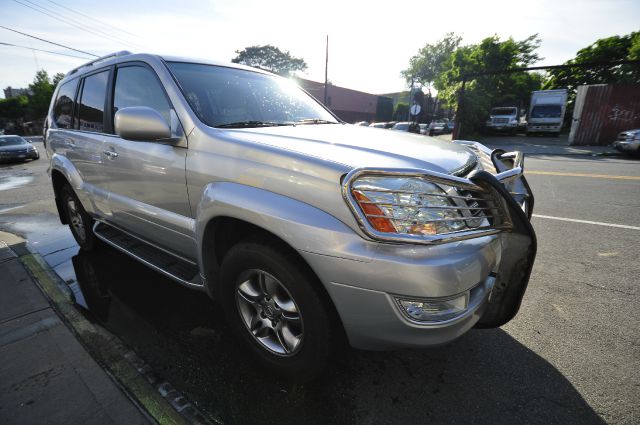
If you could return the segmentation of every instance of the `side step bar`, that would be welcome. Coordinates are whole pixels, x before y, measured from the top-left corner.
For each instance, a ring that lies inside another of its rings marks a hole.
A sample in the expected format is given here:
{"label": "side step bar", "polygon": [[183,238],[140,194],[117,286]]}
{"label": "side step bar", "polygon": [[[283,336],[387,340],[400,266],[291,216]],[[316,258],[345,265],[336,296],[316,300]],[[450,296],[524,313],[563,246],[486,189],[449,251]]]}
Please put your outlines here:
{"label": "side step bar", "polygon": [[170,278],[183,285],[195,289],[203,289],[203,283],[197,266],[191,263],[154,246],[124,231],[113,226],[97,220],[93,228],[94,233],[100,240]]}

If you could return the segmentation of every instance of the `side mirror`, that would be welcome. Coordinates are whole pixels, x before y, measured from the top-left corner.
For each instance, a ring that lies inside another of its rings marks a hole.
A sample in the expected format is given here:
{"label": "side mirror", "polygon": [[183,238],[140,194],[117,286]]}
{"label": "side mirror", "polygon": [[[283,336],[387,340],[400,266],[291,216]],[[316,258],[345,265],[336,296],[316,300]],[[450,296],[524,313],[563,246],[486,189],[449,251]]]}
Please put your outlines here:
{"label": "side mirror", "polygon": [[141,106],[135,107],[128,107],[118,110],[115,115],[114,122],[115,133],[123,139],[146,141],[154,141],[164,139],[170,139],[172,136],[171,129],[169,125],[161,114],[152,108]]}

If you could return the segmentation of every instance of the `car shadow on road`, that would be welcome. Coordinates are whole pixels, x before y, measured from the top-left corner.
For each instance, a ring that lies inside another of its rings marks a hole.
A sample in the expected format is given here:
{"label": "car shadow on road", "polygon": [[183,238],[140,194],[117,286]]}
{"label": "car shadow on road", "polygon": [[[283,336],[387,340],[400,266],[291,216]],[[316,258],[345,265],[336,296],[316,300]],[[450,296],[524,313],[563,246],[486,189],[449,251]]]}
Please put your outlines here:
{"label": "car shadow on road", "polygon": [[79,309],[118,336],[152,367],[155,373],[166,379],[201,409],[228,424],[386,424],[431,423],[528,423],[597,424],[604,423],[573,386],[554,366],[501,330],[475,330],[451,344],[427,350],[409,350],[393,352],[369,352],[346,349],[329,366],[324,376],[309,384],[284,383],[259,368],[230,334],[216,305],[202,294],[181,287],[114,250],[106,248],[95,254],[80,253],[72,259],[77,281],[70,279]]}

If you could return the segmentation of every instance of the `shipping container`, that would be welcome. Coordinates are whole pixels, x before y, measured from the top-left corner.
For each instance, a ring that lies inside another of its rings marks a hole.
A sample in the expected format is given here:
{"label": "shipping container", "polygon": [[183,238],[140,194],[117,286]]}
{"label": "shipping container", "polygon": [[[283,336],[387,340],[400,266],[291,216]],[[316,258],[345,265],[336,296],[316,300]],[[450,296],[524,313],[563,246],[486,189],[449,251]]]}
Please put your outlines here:
{"label": "shipping container", "polygon": [[640,127],[640,84],[599,84],[579,86],[577,91],[569,140],[569,145],[610,145],[616,138],[617,134],[622,131]]}

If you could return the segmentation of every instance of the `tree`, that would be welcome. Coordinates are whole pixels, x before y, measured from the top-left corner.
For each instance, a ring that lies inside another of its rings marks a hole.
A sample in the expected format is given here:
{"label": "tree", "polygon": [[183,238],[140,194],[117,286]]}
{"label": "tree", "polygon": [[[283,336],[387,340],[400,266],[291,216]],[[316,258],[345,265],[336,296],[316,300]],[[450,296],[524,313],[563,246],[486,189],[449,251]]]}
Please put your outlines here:
{"label": "tree", "polygon": [[277,47],[270,45],[253,46],[234,52],[238,55],[231,62],[241,64],[271,71],[278,74],[287,76],[291,74],[295,71],[303,71],[307,69],[307,65],[304,59],[294,57],[287,51],[283,52]]}
{"label": "tree", "polygon": [[409,113],[409,109],[410,107],[408,103],[400,102],[399,102],[395,105],[395,109],[393,115],[394,120],[398,121],[403,120],[408,120]]}
{"label": "tree", "polygon": [[[536,52],[540,45],[540,38],[536,34],[517,42],[512,38],[502,41],[496,36],[486,38],[478,44],[459,47],[454,51],[447,65],[448,69],[439,75],[434,82],[434,86],[438,91],[438,95],[450,106],[460,110],[458,103],[463,76],[473,73],[480,73],[529,66],[541,59]],[[538,73],[523,72],[510,74],[493,74],[473,78],[466,82],[463,105],[462,132],[466,134],[477,133],[482,127],[492,106],[527,106],[531,91],[541,88],[542,76]]]}
{"label": "tree", "polygon": [[57,73],[53,76],[52,83],[54,87],[54,88],[58,86],[59,82],[65,77],[65,74],[63,73]]}
{"label": "tree", "polygon": [[[634,83],[640,82],[640,66],[636,65],[602,66],[590,68],[576,68],[551,70],[544,86],[546,89],[565,88],[569,90],[571,100],[575,99],[576,90],[579,85],[594,84],[623,83],[627,82]],[[640,32],[633,32],[624,36],[616,36],[600,39],[588,46],[578,51],[575,58],[564,63],[566,64],[579,64],[599,62],[610,62],[626,60],[640,60]]]}
{"label": "tree", "polygon": [[415,81],[416,82],[430,91],[433,82],[446,70],[451,58],[452,54],[460,44],[462,38],[452,33],[447,33],[442,39],[433,44],[428,43],[418,51],[418,54],[410,58],[409,63],[409,67],[401,72],[408,85]]}
{"label": "tree", "polygon": [[28,85],[31,91],[31,95],[29,101],[31,117],[34,119],[43,119],[47,113],[52,96],[55,88],[50,79],[47,72],[44,70],[37,71],[32,84]]}
{"label": "tree", "polygon": [[10,120],[16,120],[25,116],[28,106],[29,102],[27,96],[19,96],[6,99],[0,99],[0,117]]}

